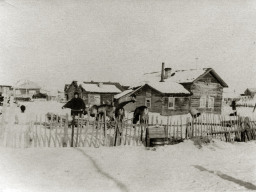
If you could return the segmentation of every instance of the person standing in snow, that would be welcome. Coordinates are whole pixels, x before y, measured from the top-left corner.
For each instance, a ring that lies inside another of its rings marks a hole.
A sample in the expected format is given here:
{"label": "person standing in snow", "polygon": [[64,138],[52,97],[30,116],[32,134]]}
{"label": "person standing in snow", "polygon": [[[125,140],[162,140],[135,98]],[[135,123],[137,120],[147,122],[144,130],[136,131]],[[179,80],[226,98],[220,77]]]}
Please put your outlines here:
{"label": "person standing in snow", "polygon": [[233,111],[233,115],[231,116],[237,116],[236,105],[236,101],[234,99],[231,104],[231,106]]}
{"label": "person standing in snow", "polygon": [[62,108],[62,109],[66,108],[70,108],[71,110],[71,116],[80,116],[82,115],[84,110],[85,110],[85,106],[84,101],[80,98],[79,97],[78,91],[74,93],[74,98],[73,98],[65,104]]}

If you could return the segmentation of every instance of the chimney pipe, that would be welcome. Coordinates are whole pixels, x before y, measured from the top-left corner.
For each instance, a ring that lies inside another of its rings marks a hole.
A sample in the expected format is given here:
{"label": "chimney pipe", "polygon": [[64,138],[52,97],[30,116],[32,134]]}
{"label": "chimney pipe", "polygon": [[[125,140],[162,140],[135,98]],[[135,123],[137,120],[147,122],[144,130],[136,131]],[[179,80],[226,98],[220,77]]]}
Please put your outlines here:
{"label": "chimney pipe", "polygon": [[101,88],[103,84],[104,83],[100,82],[97,84],[99,85],[97,86]]}
{"label": "chimney pipe", "polygon": [[164,78],[167,79],[171,77],[172,73],[172,68],[165,68],[164,71]]}
{"label": "chimney pipe", "polygon": [[162,66],[161,74],[161,78],[160,82],[164,82],[164,75],[165,63],[163,61]]}

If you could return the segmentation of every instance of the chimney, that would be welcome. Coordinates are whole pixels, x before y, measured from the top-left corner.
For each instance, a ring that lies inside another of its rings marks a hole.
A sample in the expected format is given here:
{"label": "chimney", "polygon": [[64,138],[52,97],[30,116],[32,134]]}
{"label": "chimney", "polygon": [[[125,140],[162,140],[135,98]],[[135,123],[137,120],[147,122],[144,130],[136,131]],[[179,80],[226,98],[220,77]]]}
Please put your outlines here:
{"label": "chimney", "polygon": [[97,84],[99,85],[97,86],[101,88],[103,84],[104,83],[100,82]]}
{"label": "chimney", "polygon": [[161,78],[160,82],[164,82],[164,75],[165,63],[163,61],[162,66],[161,74]]}
{"label": "chimney", "polygon": [[167,79],[171,77],[172,72],[172,68],[165,68],[164,71],[165,69],[164,74],[164,79]]}

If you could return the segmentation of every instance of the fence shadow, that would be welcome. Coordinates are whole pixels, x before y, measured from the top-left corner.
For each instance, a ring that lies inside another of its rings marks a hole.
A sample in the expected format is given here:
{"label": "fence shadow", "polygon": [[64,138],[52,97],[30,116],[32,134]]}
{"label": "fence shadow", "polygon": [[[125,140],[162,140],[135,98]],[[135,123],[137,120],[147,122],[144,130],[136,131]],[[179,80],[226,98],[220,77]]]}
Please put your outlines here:
{"label": "fence shadow", "polygon": [[230,181],[246,188],[252,190],[256,190],[256,186],[253,184],[252,183],[243,181],[239,179],[237,179],[233,177],[226,174],[224,174],[219,171],[215,173],[216,172],[207,169],[199,165],[194,165],[192,166],[201,171],[205,171],[209,173],[215,174],[221,178],[225,180]]}

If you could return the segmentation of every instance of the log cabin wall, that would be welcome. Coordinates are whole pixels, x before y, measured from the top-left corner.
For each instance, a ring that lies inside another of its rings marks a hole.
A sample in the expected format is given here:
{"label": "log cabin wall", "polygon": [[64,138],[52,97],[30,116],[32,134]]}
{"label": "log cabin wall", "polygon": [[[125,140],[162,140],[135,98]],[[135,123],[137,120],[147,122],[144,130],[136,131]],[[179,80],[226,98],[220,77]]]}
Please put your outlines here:
{"label": "log cabin wall", "polygon": [[[220,114],[221,113],[222,101],[223,92],[223,88],[219,82],[209,73],[204,76],[198,80],[197,80],[190,86],[190,90],[193,94],[191,97],[191,101],[190,106],[191,108],[195,108],[201,112],[208,112]],[[209,102],[208,98],[213,96],[214,100],[214,106],[215,107],[211,108],[208,107]],[[205,96],[206,100],[206,106],[204,107],[200,107],[200,98]]]}
{"label": "log cabin wall", "polygon": [[160,93],[156,91],[150,87],[146,85],[143,87],[135,93],[136,97],[135,107],[144,106],[146,105],[146,100],[147,98],[151,100],[151,106],[148,108],[150,112],[152,112],[161,113],[162,109],[162,100],[161,102],[162,97],[161,93]]}
{"label": "log cabin wall", "polygon": [[82,99],[83,99],[85,104],[88,105],[94,105],[93,103],[89,103],[89,95],[98,95],[100,98],[100,104],[112,102],[115,94],[118,94],[116,93],[96,93],[83,91],[82,95]]}
{"label": "log cabin wall", "polygon": [[[180,115],[187,114],[189,113],[190,99],[188,96],[183,96],[167,95],[163,98],[162,111],[161,115],[167,116],[170,115],[170,116],[175,115]],[[174,97],[175,99],[174,105],[174,109],[168,109],[168,97]]]}
{"label": "log cabin wall", "polygon": [[[126,111],[133,112],[136,108],[137,107],[146,105],[146,99],[150,99],[151,101],[151,107],[149,107],[149,111],[152,112],[159,113],[162,115],[172,115],[187,114],[189,111],[189,100],[190,100],[188,96],[177,95],[175,96],[170,94],[168,95],[163,94],[153,89],[147,85],[146,85],[135,93],[136,97],[136,102],[127,104],[124,108]],[[168,97],[175,97],[175,108],[173,109],[168,109]],[[128,98],[123,97],[125,98],[122,98],[122,101],[124,101]]]}
{"label": "log cabin wall", "polygon": [[101,104],[105,103],[105,104],[109,102],[112,102],[115,94],[118,94],[116,93],[112,94],[114,93],[100,93],[101,100]]}

